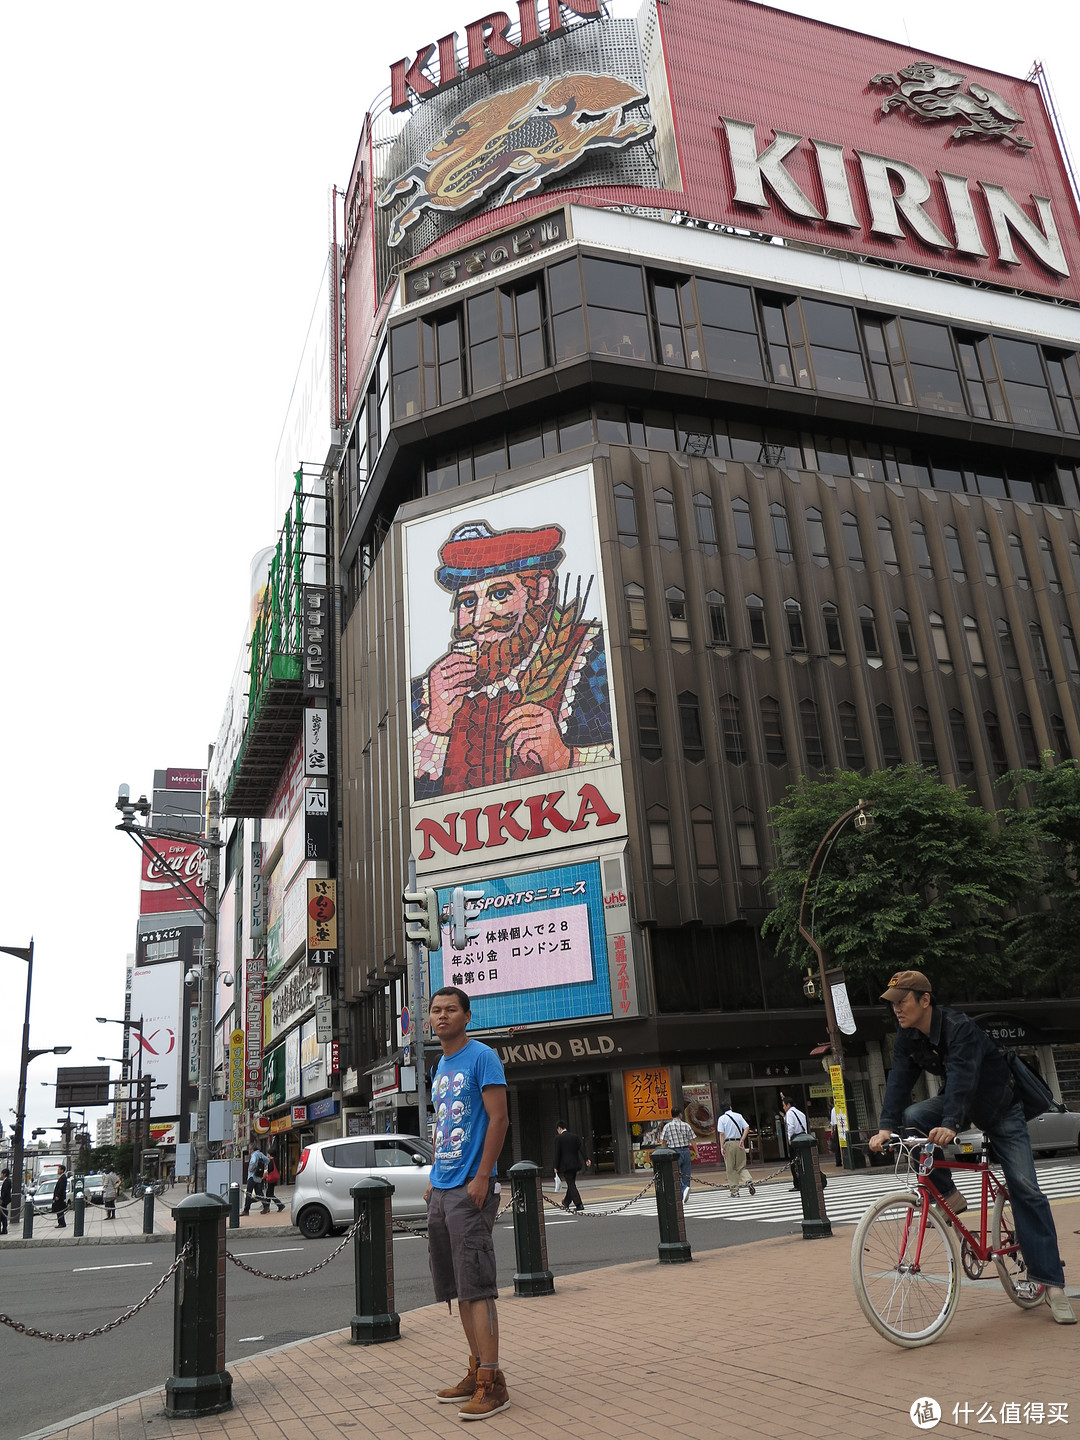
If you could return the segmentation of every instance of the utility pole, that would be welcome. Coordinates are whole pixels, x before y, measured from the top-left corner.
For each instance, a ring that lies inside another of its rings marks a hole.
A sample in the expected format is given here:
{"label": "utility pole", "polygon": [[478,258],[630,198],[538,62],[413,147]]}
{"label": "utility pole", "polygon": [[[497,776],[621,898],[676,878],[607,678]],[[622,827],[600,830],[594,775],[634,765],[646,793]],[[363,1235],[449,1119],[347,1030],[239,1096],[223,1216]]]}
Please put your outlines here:
{"label": "utility pole", "polygon": [[[428,1138],[427,1113],[427,1080],[424,1051],[424,1025],[426,1017],[424,1012],[423,957],[425,947],[421,941],[408,941],[410,983],[409,988],[410,1031],[415,1062],[419,1133],[420,1137],[426,1143]],[[417,889],[416,857],[410,853],[409,860],[409,892],[416,893]],[[438,936],[436,932],[435,940],[437,948]]]}
{"label": "utility pole", "polygon": [[199,1074],[197,1104],[197,1125],[195,1149],[197,1193],[206,1193],[209,1150],[209,1117],[212,1094],[214,1015],[216,984],[217,917],[219,873],[219,796],[216,788],[211,787],[208,796],[208,819],[204,882],[202,977],[200,988],[199,1029]]}

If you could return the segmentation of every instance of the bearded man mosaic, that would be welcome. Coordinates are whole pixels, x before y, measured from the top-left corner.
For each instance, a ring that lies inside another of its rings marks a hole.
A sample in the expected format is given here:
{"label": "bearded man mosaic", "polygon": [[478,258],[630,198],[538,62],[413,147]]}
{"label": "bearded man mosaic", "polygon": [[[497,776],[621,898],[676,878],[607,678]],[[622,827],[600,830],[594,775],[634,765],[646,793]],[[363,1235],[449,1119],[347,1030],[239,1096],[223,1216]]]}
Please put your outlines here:
{"label": "bearded man mosaic", "polygon": [[565,533],[560,525],[497,530],[480,517],[455,525],[439,551],[436,584],[451,594],[453,622],[449,648],[412,685],[414,779],[417,799],[477,789],[611,760],[614,752],[603,628],[588,612],[593,578],[560,577]]}

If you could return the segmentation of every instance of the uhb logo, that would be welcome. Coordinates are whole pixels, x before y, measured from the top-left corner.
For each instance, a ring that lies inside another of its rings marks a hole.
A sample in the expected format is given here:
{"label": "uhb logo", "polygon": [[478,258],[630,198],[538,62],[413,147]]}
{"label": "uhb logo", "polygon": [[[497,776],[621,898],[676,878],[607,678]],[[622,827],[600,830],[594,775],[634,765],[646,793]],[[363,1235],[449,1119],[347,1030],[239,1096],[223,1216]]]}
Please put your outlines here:
{"label": "uhb logo", "polygon": [[611,908],[628,903],[625,892],[620,890],[612,892],[604,898],[604,904],[606,908]]}

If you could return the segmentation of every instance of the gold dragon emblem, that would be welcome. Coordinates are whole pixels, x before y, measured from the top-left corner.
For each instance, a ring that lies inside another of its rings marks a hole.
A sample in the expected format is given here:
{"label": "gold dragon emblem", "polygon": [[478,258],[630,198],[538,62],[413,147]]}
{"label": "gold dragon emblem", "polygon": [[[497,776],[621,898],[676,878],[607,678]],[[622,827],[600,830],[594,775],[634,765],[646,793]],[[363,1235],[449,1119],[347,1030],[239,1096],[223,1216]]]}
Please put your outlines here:
{"label": "gold dragon emblem", "polygon": [[648,97],[632,85],[607,74],[578,73],[552,80],[544,76],[475,103],[455,119],[421,161],[388,183],[378,198],[379,208],[388,209],[402,196],[411,197],[394,219],[387,242],[392,248],[400,244],[425,211],[456,212],[471,207],[499,185],[505,185],[495,204],[501,206],[539,189],[551,176],[565,171],[594,149],[619,149],[648,139],[655,131],[649,122],[626,120],[625,111],[644,102]]}

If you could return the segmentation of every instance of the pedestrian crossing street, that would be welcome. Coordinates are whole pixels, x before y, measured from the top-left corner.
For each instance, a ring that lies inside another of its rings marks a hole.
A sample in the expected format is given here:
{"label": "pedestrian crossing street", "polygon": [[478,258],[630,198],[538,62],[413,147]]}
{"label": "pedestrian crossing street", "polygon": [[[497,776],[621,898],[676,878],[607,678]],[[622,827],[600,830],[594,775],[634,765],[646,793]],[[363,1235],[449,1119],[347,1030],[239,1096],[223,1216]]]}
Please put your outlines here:
{"label": "pedestrian crossing street", "polygon": [[[745,1189],[734,1199],[725,1188],[710,1188],[695,1181],[684,1209],[688,1220],[712,1218],[782,1224],[802,1221],[801,1199],[786,1173],[773,1182],[759,1184],[753,1198]],[[855,1224],[878,1197],[907,1186],[907,1178],[885,1168],[855,1175],[830,1168],[823,1172],[829,1181],[824,1194],[826,1212],[832,1224]],[[1080,1161],[1057,1161],[1036,1164],[1041,1187],[1050,1200],[1080,1196]],[[589,1216],[641,1216],[656,1217],[656,1201],[651,1191],[625,1208],[625,1200],[588,1203]],[[980,1181],[978,1175],[959,1174],[957,1187],[965,1194],[972,1209],[977,1211],[980,1201]],[[547,1227],[581,1223],[581,1218],[546,1205],[543,1210]]]}

